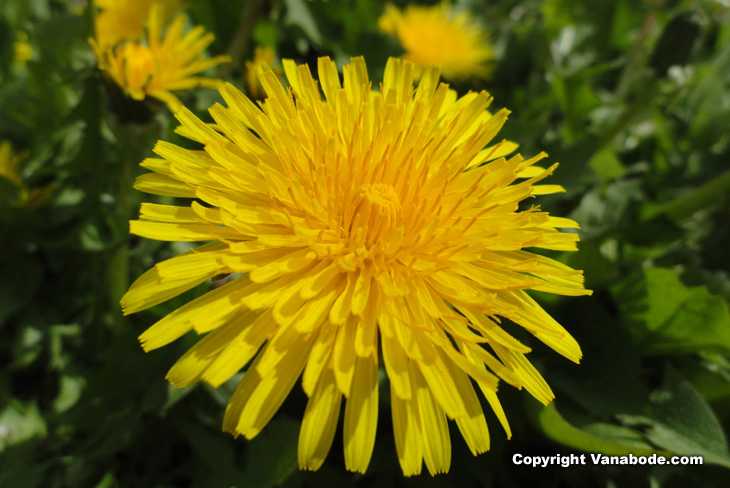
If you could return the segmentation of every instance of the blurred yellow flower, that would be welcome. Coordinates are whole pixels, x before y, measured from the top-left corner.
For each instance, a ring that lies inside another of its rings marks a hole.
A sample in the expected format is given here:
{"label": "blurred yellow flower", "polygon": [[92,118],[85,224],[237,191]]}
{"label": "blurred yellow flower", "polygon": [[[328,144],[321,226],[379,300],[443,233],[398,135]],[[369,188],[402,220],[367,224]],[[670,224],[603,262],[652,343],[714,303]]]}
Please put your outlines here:
{"label": "blurred yellow flower", "polygon": [[531,349],[507,333],[500,324],[500,317],[509,319],[567,358],[578,363],[582,354],[577,342],[528,295],[527,290],[585,296],[582,273],[524,248],[575,251],[579,235],[558,230],[578,227],[574,221],[549,215],[535,206],[520,210],[519,203],[533,196],[563,191],[560,186],[537,184],[556,169],[535,166],[546,154],[527,159],[510,155],[517,146],[505,140],[489,145],[509,116],[505,108],[492,115],[487,109],[492,99],[485,91],[459,97],[438,79],[438,69],[428,67],[414,90],[415,66],[409,61],[389,59],[380,92],[372,91],[364,59],[355,57],[344,69],[343,87],[334,61],[319,58],[319,84],[305,66],[282,62],[291,90],[285,89],[272,70],[260,70],[259,77],[268,97],[258,106],[230,84],[220,90],[228,108],[216,103],[210,110],[215,129],[184,108],[177,113],[180,134],[203,144],[204,150],[188,150],[160,140],[154,150],[162,159],[147,158],[141,165],[155,172],[141,176],[134,186],[148,193],[195,199],[188,207],[142,203],[140,219],[130,222],[131,234],[165,241],[213,241],[159,264],[136,280],[120,302],[126,315],[166,301],[223,272],[241,275],[163,317],[139,337],[146,351],[162,347],[192,330],[206,335],[171,368],[167,377],[178,388],[203,380],[217,388],[252,360],[226,410],[223,430],[252,439],[268,424],[299,377],[309,400],[300,430],[298,450],[300,468],[318,470],[330,450],[344,397],[344,455],[347,470],[365,473],[373,453],[379,405],[379,369],[382,364],[388,377],[395,443],[404,475],[418,475],[424,462],[430,473],[449,471],[451,452],[448,419],[453,419],[474,455],[489,450],[489,433],[474,381],[510,437],[510,429],[496,393],[499,380],[526,390],[543,403],[551,402],[554,393],[525,356]]}
{"label": "blurred yellow flower", "polygon": [[0,141],[0,175],[13,183],[17,186],[21,186],[23,184],[19,174],[20,164],[23,158],[22,156],[13,151],[11,143],[8,141]]}
{"label": "blurred yellow flower", "polygon": [[51,184],[40,188],[29,188],[23,181],[20,175],[20,165],[25,156],[24,154],[14,152],[11,143],[8,141],[4,140],[0,142],[0,177],[10,181],[16,188],[18,192],[18,199],[14,204],[21,207],[36,208],[48,199],[55,189],[55,185]]}
{"label": "blurred yellow flower", "polygon": [[396,36],[405,50],[405,58],[414,62],[420,72],[430,66],[440,67],[443,77],[449,79],[461,79],[475,76],[486,78],[490,76],[492,70],[489,64],[494,58],[494,52],[482,27],[475,23],[466,12],[455,14],[448,2],[433,6],[422,6],[408,5],[403,12],[393,5],[388,4],[384,13],[379,20],[379,26],[383,32]]}
{"label": "blurred yellow flower", "polygon": [[28,41],[28,36],[23,32],[19,32],[17,35],[17,40],[14,44],[14,56],[13,60],[15,65],[22,67],[26,65],[27,61],[32,58],[32,49]]}
{"label": "blurred yellow flower", "polygon": [[153,5],[158,5],[163,8],[165,17],[169,19],[179,8],[181,0],[94,0],[94,4],[102,10],[97,16],[95,24],[96,42],[102,48],[111,47],[122,41],[129,40],[135,41],[143,39],[145,23],[148,19],[150,11]]}
{"label": "blurred yellow flower", "polygon": [[222,80],[206,78],[195,75],[219,64],[230,60],[229,56],[216,56],[212,58],[204,58],[203,53],[214,39],[213,34],[205,33],[203,27],[197,26],[184,34],[186,19],[183,14],[179,14],[168,27],[164,34],[163,15],[162,8],[155,5],[150,11],[147,31],[146,42],[126,42],[105,49],[92,39],[90,41],[98,59],[99,67],[104,72],[134,100],[143,100],[148,96],[164,101],[173,112],[180,108],[180,102],[173,92],[191,89],[197,87],[211,87],[216,88],[222,85]]}
{"label": "blurred yellow flower", "polygon": [[256,46],[254,53],[254,60],[245,62],[246,70],[246,84],[250,98],[257,100],[263,97],[263,88],[258,78],[258,71],[264,67],[268,67],[274,70],[278,75],[282,72],[278,69],[274,68],[273,65],[275,58],[275,53],[274,49],[261,47]]}

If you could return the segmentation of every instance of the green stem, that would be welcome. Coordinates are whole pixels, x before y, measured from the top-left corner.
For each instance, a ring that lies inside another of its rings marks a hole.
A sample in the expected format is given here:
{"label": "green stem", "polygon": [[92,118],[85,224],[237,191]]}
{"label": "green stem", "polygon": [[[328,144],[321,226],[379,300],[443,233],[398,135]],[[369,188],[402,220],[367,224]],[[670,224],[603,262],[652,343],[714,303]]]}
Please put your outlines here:
{"label": "green stem", "polygon": [[636,78],[637,71],[642,67],[641,65],[646,59],[646,54],[644,51],[644,46],[654,28],[656,21],[656,14],[651,10],[647,15],[639,37],[636,42],[631,53],[628,61],[622,73],[617,86],[616,92],[619,97],[626,97]]}
{"label": "green stem", "polygon": [[717,202],[722,200],[726,196],[730,190],[730,170],[727,170],[710,181],[679,196],[663,204],[651,207],[650,206],[643,216],[643,220],[648,220],[661,214],[664,214],[675,220],[681,220],[689,217],[699,210],[710,207]]}
{"label": "green stem", "polygon": [[221,70],[222,77],[229,77],[233,69],[240,65],[242,59],[246,52],[253,30],[262,14],[266,0],[252,0],[244,3],[241,15],[241,22],[231,42],[228,52],[231,58],[231,62],[223,66]]}
{"label": "green stem", "polygon": [[[634,46],[632,52],[619,80],[615,93],[621,98],[625,99],[637,80],[637,76],[646,60],[645,44],[656,24],[656,14],[651,10],[647,15],[641,33]],[[599,140],[596,152],[600,151],[620,133],[633,123],[634,119],[646,109],[656,94],[656,80],[652,78],[651,80],[646,80],[645,84],[640,87],[634,101],[614,124],[606,130]]]}
{"label": "green stem", "polygon": [[156,132],[150,127],[153,123],[142,126],[131,124],[120,124],[116,131],[121,157],[114,220],[114,226],[120,243],[112,252],[109,260],[108,279],[109,298],[113,306],[117,308],[121,298],[129,286],[129,241],[128,222],[134,215],[136,211],[136,200],[133,186],[139,162],[143,159],[147,138],[146,134]]}

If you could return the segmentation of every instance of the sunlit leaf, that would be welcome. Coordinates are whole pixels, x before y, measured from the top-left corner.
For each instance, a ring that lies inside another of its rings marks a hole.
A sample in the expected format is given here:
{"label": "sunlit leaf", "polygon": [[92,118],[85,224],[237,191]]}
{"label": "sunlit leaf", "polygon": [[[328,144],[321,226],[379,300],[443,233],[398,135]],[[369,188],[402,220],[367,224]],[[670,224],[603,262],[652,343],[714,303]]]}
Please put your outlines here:
{"label": "sunlit leaf", "polygon": [[703,287],[687,287],[683,285],[676,274],[671,270],[659,268],[648,268],[613,289],[614,293],[628,331],[642,351],[647,354],[658,354],[685,353],[704,350],[715,350],[730,351],[730,317],[727,304],[721,298],[710,295]]}
{"label": "sunlit leaf", "polygon": [[667,452],[658,451],[642,440],[640,435],[637,431],[619,426],[608,426],[602,423],[590,425],[580,429],[570,424],[558,411],[553,403],[546,406],[542,406],[534,400],[530,400],[527,405],[529,414],[532,420],[538,424],[543,434],[549,438],[565,446],[587,452],[621,456],[630,454],[648,456],[655,453],[663,455]]}

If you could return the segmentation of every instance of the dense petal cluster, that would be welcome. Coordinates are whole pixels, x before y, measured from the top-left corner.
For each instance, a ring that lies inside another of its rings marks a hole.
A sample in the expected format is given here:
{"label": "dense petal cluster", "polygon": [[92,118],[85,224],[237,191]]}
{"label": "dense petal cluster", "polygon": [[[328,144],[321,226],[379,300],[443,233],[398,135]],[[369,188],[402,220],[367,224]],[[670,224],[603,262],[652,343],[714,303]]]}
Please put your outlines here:
{"label": "dense petal cluster", "polygon": [[269,98],[256,105],[229,84],[220,90],[227,107],[217,104],[209,110],[216,123],[207,125],[185,108],[177,113],[180,134],[203,145],[196,151],[160,141],[143,166],[153,171],[138,178],[135,188],[154,194],[195,199],[188,207],[143,203],[140,219],[131,222],[132,234],[167,241],[213,241],[157,265],[139,278],[121,301],[126,314],[159,304],[223,272],[234,278],[162,318],[139,337],[146,351],[164,346],[192,330],[205,336],[169,370],[168,380],[180,387],[202,380],[218,387],[251,362],[228,405],[223,429],[252,439],[266,426],[298,379],[309,398],[299,437],[299,466],[317,470],[330,449],[344,397],[344,451],[347,470],[365,472],[372,454],[378,421],[379,369],[383,365],[389,382],[395,443],[404,474],[419,474],[424,462],[431,473],[447,471],[450,464],[449,418],[454,421],[474,454],[489,450],[489,431],[472,379],[509,435],[510,429],[496,393],[499,380],[528,391],[544,404],[554,397],[549,387],[525,356],[531,349],[507,333],[499,321],[508,318],[573,362],[582,355],[577,342],[528,295],[527,289],[567,295],[585,295],[582,273],[524,248],[576,250],[577,234],[557,230],[577,227],[576,222],[519,205],[525,198],[563,190],[558,186],[537,184],[555,169],[536,166],[545,154],[528,159],[510,155],[517,145],[504,141],[490,145],[507,118],[508,111],[487,112],[491,98],[485,91],[461,96],[438,82],[438,69],[428,68],[415,89],[416,67],[409,61],[389,59],[380,91],[372,90],[363,58],[343,67],[344,84],[333,61],[319,59],[319,84],[306,67],[283,61],[290,88],[284,88],[273,71],[264,69],[258,75]]}
{"label": "dense petal cluster", "polygon": [[213,34],[205,33],[204,28],[199,25],[185,33],[186,17],[182,14],[177,15],[165,30],[164,10],[161,4],[154,4],[150,10],[146,38],[143,42],[129,41],[110,47],[91,40],[101,70],[108,76],[132,98],[136,100],[142,100],[149,96],[165,102],[173,112],[181,107],[179,99],[173,92],[181,91],[203,86],[217,88],[223,84],[220,80],[207,78],[196,75],[218,64],[229,61],[229,56],[204,57],[204,52],[214,39]]}
{"label": "dense petal cluster", "polygon": [[445,78],[453,80],[475,76],[486,78],[491,75],[491,67],[488,63],[494,59],[494,52],[482,27],[471,19],[468,12],[455,13],[448,2],[433,6],[423,6],[409,5],[402,11],[390,4],[386,6],[386,10],[379,20],[380,30],[397,37],[406,52],[404,58],[414,62],[419,71],[431,66],[438,66]]}

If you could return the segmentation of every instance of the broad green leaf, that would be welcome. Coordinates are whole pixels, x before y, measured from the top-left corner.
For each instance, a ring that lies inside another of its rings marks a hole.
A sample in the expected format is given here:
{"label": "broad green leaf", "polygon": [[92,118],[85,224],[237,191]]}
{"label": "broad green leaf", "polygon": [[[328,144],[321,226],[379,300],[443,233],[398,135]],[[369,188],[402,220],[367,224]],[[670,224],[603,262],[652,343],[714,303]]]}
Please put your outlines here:
{"label": "broad green leaf", "polygon": [[660,268],[650,268],[626,280],[612,290],[625,324],[637,345],[645,354],[674,354],[710,350],[730,351],[730,315],[727,304],[722,298],[710,295],[704,287],[685,287],[672,270]]}
{"label": "broad green leaf", "polygon": [[528,414],[530,418],[539,428],[545,436],[563,445],[588,452],[619,456],[631,454],[647,456],[653,454],[665,455],[668,453],[655,450],[641,438],[641,434],[629,428],[618,426],[608,426],[604,423],[590,424],[582,429],[570,424],[557,410],[554,402],[546,406],[542,406],[536,401],[529,399],[526,403]]}
{"label": "broad green leaf", "polygon": [[598,422],[596,423],[588,424],[581,427],[582,431],[587,434],[604,440],[608,439],[625,446],[633,448],[646,449],[651,449],[652,445],[648,444],[644,435],[638,431],[626,426],[608,423]]}
{"label": "broad green leaf", "polygon": [[720,465],[730,468],[730,454],[721,425],[710,408],[691,385],[680,377],[673,368],[667,367],[663,387],[652,394],[652,417],[635,418],[634,423],[638,425],[643,424],[648,427],[646,437],[653,443],[678,455],[703,456],[706,462]]}

